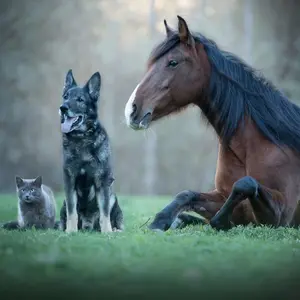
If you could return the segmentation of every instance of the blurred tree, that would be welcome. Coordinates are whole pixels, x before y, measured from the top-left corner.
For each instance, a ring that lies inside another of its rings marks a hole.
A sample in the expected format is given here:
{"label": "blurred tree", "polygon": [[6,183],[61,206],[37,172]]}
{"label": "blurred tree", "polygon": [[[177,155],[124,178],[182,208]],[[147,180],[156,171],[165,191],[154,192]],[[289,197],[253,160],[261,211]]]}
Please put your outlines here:
{"label": "blurred tree", "polygon": [[256,41],[255,46],[256,62],[264,60],[265,71],[270,78],[274,80],[285,93],[296,102],[300,101],[300,87],[299,83],[300,77],[300,35],[299,31],[300,21],[299,15],[300,7],[300,1],[294,0],[266,0],[264,1],[256,0],[251,1],[255,18],[255,29]]}
{"label": "blurred tree", "polygon": [[294,98],[294,100],[300,102],[300,30],[299,32],[300,24],[300,1],[294,0],[285,1],[281,0],[272,1],[268,0],[269,8],[277,12],[273,14],[272,22],[275,29],[274,34],[274,39],[280,43],[282,43],[282,50],[279,61],[281,64],[278,71],[277,79],[279,82],[283,82],[284,87],[288,95]]}
{"label": "blurred tree", "polygon": [[247,62],[248,62],[251,66],[253,62],[252,55],[252,47],[253,39],[252,41],[253,23],[253,13],[252,8],[253,0],[244,0],[244,27],[245,47],[245,58]]}
{"label": "blurred tree", "polygon": [[[155,189],[156,187],[156,179],[158,175],[157,168],[157,143],[156,136],[153,131],[149,131],[151,133],[146,135],[145,150],[145,173],[144,171],[145,177],[144,176],[145,184],[145,194],[151,195],[156,193]],[[155,4],[155,0],[149,0],[149,24],[150,40],[154,41],[153,40],[156,33],[155,25],[156,21]]]}

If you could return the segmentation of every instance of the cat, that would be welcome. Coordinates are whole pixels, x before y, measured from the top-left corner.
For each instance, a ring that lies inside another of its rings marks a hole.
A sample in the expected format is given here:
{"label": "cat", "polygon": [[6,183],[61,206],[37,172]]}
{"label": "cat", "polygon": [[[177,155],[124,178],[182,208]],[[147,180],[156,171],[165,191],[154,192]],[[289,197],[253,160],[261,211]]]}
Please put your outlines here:
{"label": "cat", "polygon": [[33,179],[24,179],[16,175],[16,188],[18,199],[18,220],[9,222],[1,226],[6,229],[29,229],[34,227],[37,229],[57,229],[57,224],[55,220],[56,216],[56,202],[52,190],[47,186],[42,183],[42,176],[38,176],[37,178]]}

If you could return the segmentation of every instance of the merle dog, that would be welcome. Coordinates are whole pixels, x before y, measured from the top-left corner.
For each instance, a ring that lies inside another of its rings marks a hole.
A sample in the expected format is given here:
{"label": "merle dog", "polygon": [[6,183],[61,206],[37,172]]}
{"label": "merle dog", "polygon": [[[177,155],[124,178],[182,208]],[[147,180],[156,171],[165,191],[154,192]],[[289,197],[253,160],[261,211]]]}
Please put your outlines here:
{"label": "merle dog", "polygon": [[99,72],[94,73],[84,87],[77,86],[71,70],[69,70],[66,76],[63,92],[63,102],[59,110],[61,118],[61,128],[63,139],[63,167],[65,194],[66,198],[61,210],[61,227],[67,232],[75,232],[79,229],[98,229],[102,232],[110,232],[114,229],[119,230],[123,230],[123,214],[116,197],[112,192],[112,185],[114,180],[111,163],[111,150],[108,136],[106,131],[102,126],[98,118],[97,107],[101,84],[101,77]]}

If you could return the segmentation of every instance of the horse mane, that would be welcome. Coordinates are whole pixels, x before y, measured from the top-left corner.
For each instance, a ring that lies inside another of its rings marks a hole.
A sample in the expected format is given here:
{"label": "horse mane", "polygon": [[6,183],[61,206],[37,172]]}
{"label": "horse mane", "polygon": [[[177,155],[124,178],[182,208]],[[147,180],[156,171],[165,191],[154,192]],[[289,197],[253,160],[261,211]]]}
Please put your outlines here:
{"label": "horse mane", "polygon": [[[256,70],[248,65],[239,57],[229,52],[221,50],[214,41],[207,38],[199,33],[192,33],[196,43],[201,43],[204,47],[209,61],[211,65],[211,72],[209,92],[209,100],[201,107],[204,114],[208,121],[212,124],[224,143],[228,145],[239,125],[243,125],[242,122],[245,116],[249,116],[254,122],[262,134],[270,141],[278,146],[285,145],[300,153],[300,108],[285,97],[275,86]],[[150,56],[150,61],[155,61],[177,46],[180,42],[178,34],[174,33],[171,37],[167,38],[154,49]]]}

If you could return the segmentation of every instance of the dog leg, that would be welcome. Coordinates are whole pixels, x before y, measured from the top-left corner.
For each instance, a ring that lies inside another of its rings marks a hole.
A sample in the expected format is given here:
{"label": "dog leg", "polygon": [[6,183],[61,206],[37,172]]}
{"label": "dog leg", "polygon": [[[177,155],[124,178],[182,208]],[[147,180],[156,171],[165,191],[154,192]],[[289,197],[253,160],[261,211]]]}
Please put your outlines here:
{"label": "dog leg", "polygon": [[106,186],[101,186],[103,187],[99,190],[101,191],[96,192],[97,202],[98,204],[100,217],[99,218],[99,223],[101,230],[101,232],[112,232],[112,228],[111,224],[110,215],[111,208],[113,204],[111,206],[110,187]]}
{"label": "dog leg", "polygon": [[78,230],[78,215],[76,210],[77,202],[77,196],[75,191],[73,191],[73,192],[70,199],[71,199],[71,202],[67,201],[67,219],[66,232],[70,233],[71,232],[77,232]]}
{"label": "dog leg", "polygon": [[74,188],[74,181],[71,176],[69,176],[65,171],[65,177],[64,175],[65,182],[66,204],[67,219],[66,226],[66,231],[67,233],[76,232],[78,231],[78,224],[77,203],[77,196],[76,192]]}

